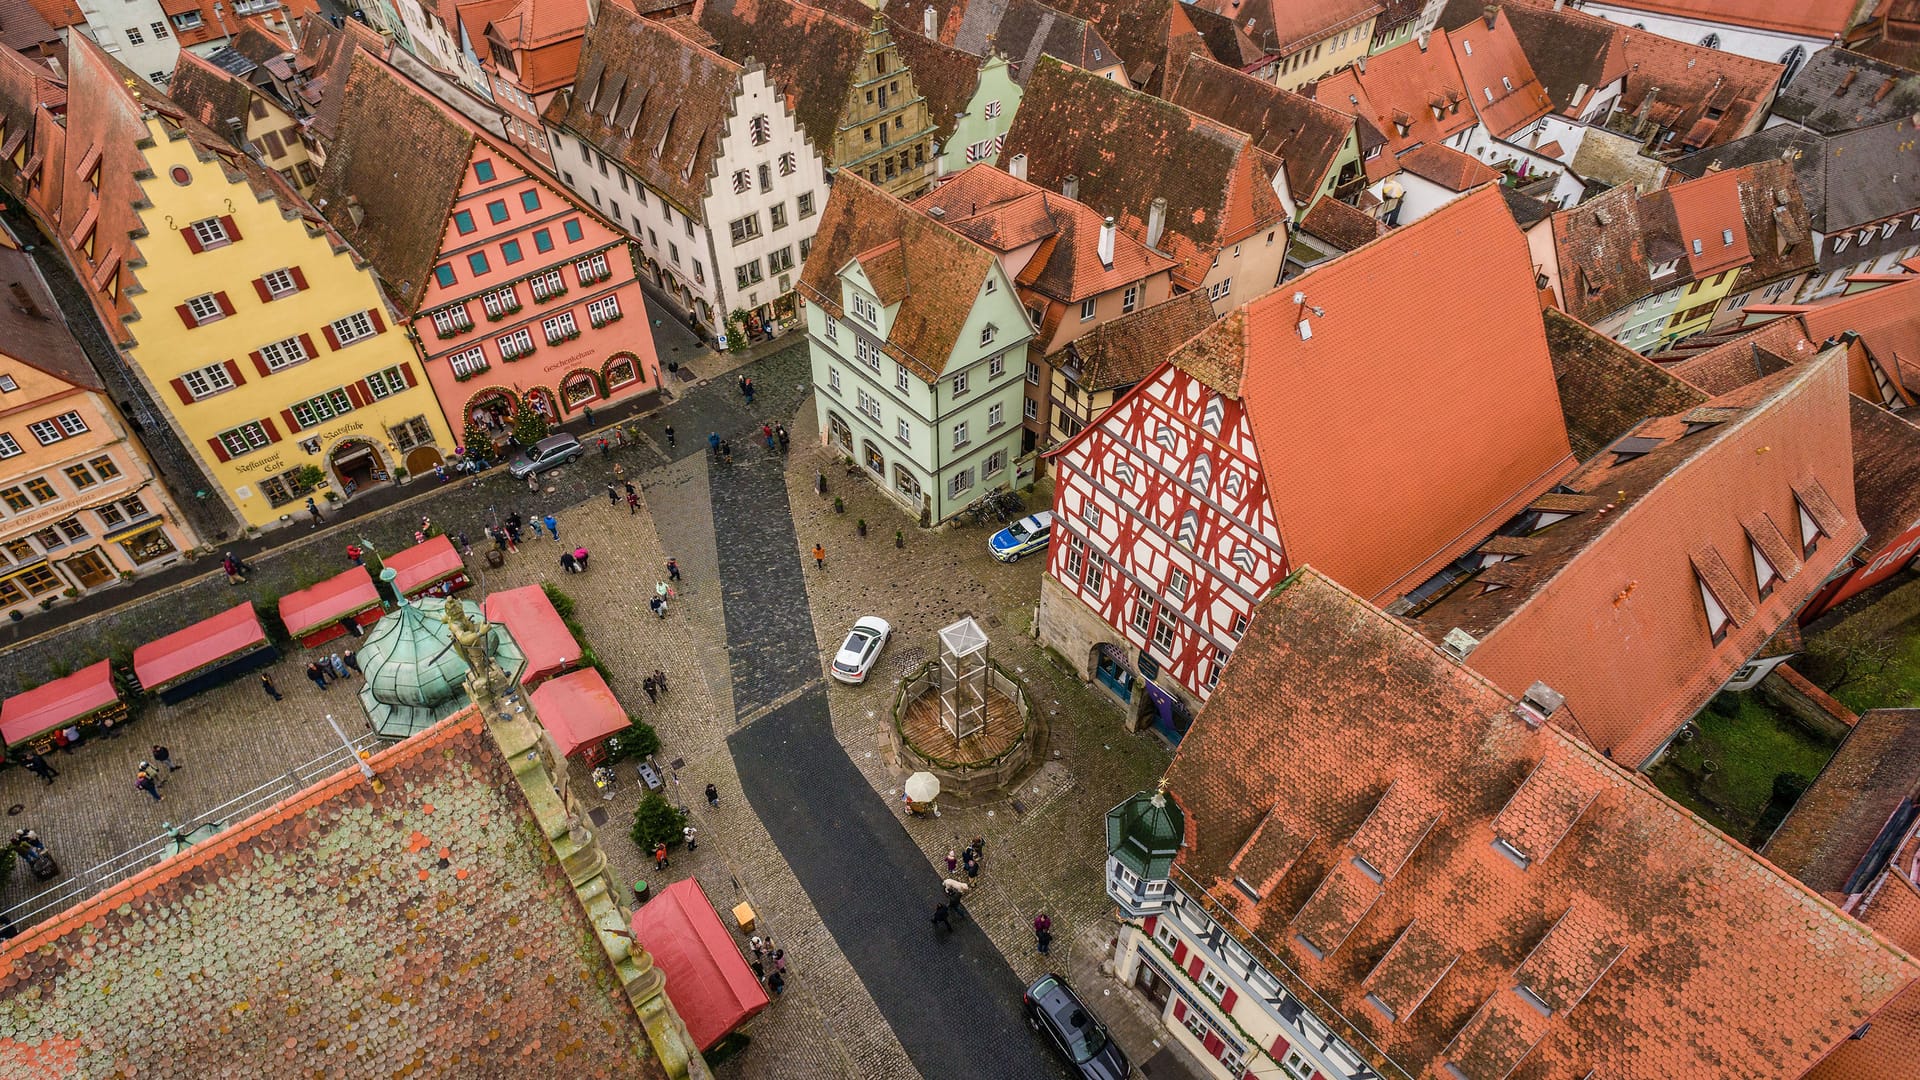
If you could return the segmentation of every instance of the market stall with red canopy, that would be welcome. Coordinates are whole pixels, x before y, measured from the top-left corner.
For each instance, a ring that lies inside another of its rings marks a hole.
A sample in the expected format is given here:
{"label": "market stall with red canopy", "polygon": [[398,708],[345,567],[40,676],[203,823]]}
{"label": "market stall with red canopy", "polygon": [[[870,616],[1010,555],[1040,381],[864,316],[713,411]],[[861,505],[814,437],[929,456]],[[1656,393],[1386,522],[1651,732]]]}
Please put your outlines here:
{"label": "market stall with red canopy", "polygon": [[699,1049],[704,1052],[767,1006],[769,999],[697,879],[689,878],[671,884],[634,912],[631,925],[633,938],[650,953],[672,989],[672,1000]]}
{"label": "market stall with red canopy", "polygon": [[469,586],[463,560],[448,537],[442,533],[422,543],[383,558],[384,567],[395,570],[394,588],[402,595],[416,599],[422,595],[445,596]]}
{"label": "market stall with red canopy", "polygon": [[104,720],[116,721],[125,714],[125,705],[120,698],[112,674],[110,661],[103,660],[77,672],[8,698],[0,706],[0,736],[9,752],[30,747],[43,753],[52,749],[54,732],[76,724],[84,728],[97,726]]}
{"label": "market stall with red canopy", "polygon": [[143,689],[157,695],[163,703],[173,704],[277,660],[279,652],[270,642],[251,603],[242,603],[220,614],[136,648],[133,659],[135,677]]}
{"label": "market stall with red canopy", "polygon": [[384,612],[380,596],[370,574],[364,566],[355,566],[345,572],[306,589],[285,595],[279,600],[279,614],[288,631],[305,647],[313,647],[348,633],[346,621],[364,628],[377,621]]}
{"label": "market stall with red canopy", "polygon": [[605,742],[611,736],[628,728],[630,723],[625,711],[597,670],[588,668],[547,680],[529,693],[529,700],[540,720],[564,756],[579,756],[589,764],[596,764],[605,757]]}
{"label": "market stall with red canopy", "polygon": [[521,683],[530,688],[550,677],[566,670],[567,666],[580,660],[582,650],[541,586],[530,585],[487,595],[483,605],[487,622],[504,625],[528,663]]}

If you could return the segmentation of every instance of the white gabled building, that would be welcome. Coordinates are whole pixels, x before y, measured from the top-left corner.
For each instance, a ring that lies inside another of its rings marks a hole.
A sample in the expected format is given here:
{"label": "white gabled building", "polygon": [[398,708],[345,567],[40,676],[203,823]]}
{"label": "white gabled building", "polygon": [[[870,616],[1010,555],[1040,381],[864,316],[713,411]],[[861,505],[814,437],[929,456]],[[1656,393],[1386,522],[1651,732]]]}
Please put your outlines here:
{"label": "white gabled building", "polygon": [[729,315],[744,311],[753,330],[797,320],[796,287],[827,197],[826,168],[762,66],[734,63],[663,26],[609,4],[583,40],[574,86],[556,98],[544,116],[553,160],[563,184],[637,239],[644,276],[667,293],[684,316],[717,346],[725,347]]}

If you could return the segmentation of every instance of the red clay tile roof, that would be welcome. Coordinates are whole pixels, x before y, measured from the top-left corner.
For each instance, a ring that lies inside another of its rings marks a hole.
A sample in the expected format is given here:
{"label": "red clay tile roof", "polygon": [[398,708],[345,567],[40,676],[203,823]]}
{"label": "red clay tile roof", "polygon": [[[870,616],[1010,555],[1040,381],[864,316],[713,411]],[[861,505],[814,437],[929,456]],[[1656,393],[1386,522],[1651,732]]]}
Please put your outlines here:
{"label": "red clay tile roof", "polygon": [[1370,57],[1363,73],[1356,67],[1346,67],[1317,82],[1312,93],[1313,99],[1365,122],[1385,138],[1385,152],[1363,163],[1369,180],[1376,180],[1397,171],[1396,157],[1423,143],[1441,143],[1476,123],[1478,118],[1457,64],[1444,42],[1429,41],[1424,50],[1416,39]]}
{"label": "red clay tile roof", "polygon": [[1249,30],[1267,53],[1276,56],[1286,56],[1349,28],[1360,26],[1382,12],[1382,5],[1376,0],[1193,0],[1197,8],[1231,18]]}
{"label": "red clay tile roof", "polygon": [[1806,308],[1799,316],[1809,338],[1820,343],[1850,332],[1858,334],[1876,361],[1885,367],[1920,363],[1920,275],[1911,280],[1883,286]]}
{"label": "red clay tile roof", "polygon": [[1569,438],[1575,457],[1584,463],[1647,419],[1675,414],[1706,403],[1709,395],[1559,310],[1543,309],[1544,325]]}
{"label": "red clay tile roof", "polygon": [[[1668,149],[1712,147],[1740,137],[1757,124],[1784,72],[1783,66],[1754,60],[1737,54],[1678,41],[1643,31],[1621,30],[1619,40],[1627,65],[1627,78],[1618,109],[1632,117],[1643,113],[1655,125],[1676,132],[1674,143],[1664,145]],[[1720,110],[1718,119],[1710,117],[1709,110]]]}
{"label": "red clay tile roof", "polygon": [[1752,261],[1739,192],[1749,175],[1739,170],[1724,170],[1687,182],[1665,187],[1677,225],[1677,237],[1682,245],[1690,269],[1696,280],[1711,277],[1730,267],[1742,265]]}
{"label": "red clay tile roof", "polygon": [[1068,344],[1067,351],[1078,357],[1081,367],[1080,385],[1088,391],[1118,390],[1141,382],[1180,347],[1206,330],[1214,321],[1211,305],[1203,292],[1182,293],[1162,302],[1102,324]]}
{"label": "red clay tile roof", "polygon": [[856,259],[881,292],[883,301],[901,304],[892,317],[884,350],[927,382],[937,381],[988,275],[997,272],[995,255],[850,172],[837,178],[815,235],[815,243],[797,287],[808,302],[819,304],[834,317],[845,317],[839,273]]}
{"label": "red clay tile roof", "polygon": [[312,103],[313,111],[310,127],[321,144],[329,143],[334,136],[347,95],[343,90],[352,69],[355,55],[362,51],[385,58],[387,43],[377,32],[355,20],[345,20],[343,26],[336,28],[326,19],[312,18],[301,22],[295,63],[311,69],[302,93],[319,95]]}
{"label": "red clay tile roof", "polygon": [[[1642,423],[1631,434],[1650,442],[1600,454],[1562,482],[1560,490],[1590,497],[1589,505],[1534,534],[1544,542],[1536,553],[1481,568],[1416,615],[1418,628],[1436,641],[1458,627],[1481,641],[1468,662],[1511,692],[1541,680],[1566,697],[1568,728],[1630,767],[1645,761],[1745,663],[1849,557],[1864,535],[1854,510],[1844,357],[1834,350],[1709,401],[1712,412],[1695,409]],[[1804,506],[1826,532],[1803,567],[1776,566],[1780,579],[1765,599],[1758,598],[1748,530],[1766,522],[1799,545],[1798,506]],[[1721,644],[1713,642],[1699,589],[1704,579],[1733,622]]]}
{"label": "red clay tile roof", "polygon": [[1850,895],[1866,891],[1882,867],[1871,867],[1871,873],[1857,873],[1879,840],[1888,841],[1887,856],[1898,837],[1882,837],[1891,826],[1912,824],[1895,813],[1920,796],[1920,709],[1877,709],[1862,714],[1831,759],[1760,850],[1777,867],[1838,904]]}
{"label": "red clay tile roof", "polygon": [[1055,191],[1067,176],[1079,177],[1079,198],[1102,214],[1115,216],[1121,229],[1143,238],[1151,205],[1156,196],[1169,200],[1161,248],[1181,263],[1174,276],[1184,288],[1200,285],[1219,249],[1285,220],[1286,212],[1271,185],[1272,173],[1248,136],[1159,99],[1043,56],[1030,78],[1008,135],[1004,155],[1027,154],[1030,180]]}
{"label": "red clay tile roof", "polygon": [[56,29],[64,29],[72,26],[85,24],[86,17],[74,0],[28,0],[29,4],[40,17],[50,26]]}
{"label": "red clay tile roof", "polygon": [[867,30],[821,8],[789,0],[703,0],[695,13],[702,27],[715,38],[717,52],[741,64],[752,58],[765,65],[770,79],[787,95],[789,107],[813,146],[831,166],[836,134],[850,101],[867,43]]}
{"label": "red clay tile roof", "polygon": [[644,1030],[497,746],[470,709],[372,758],[380,791],[350,768],[21,934],[0,952],[0,995],[13,1028],[1,1057],[20,1075],[162,1075],[188,1067],[197,1075],[312,1076],[316,1063],[339,1057],[428,1072],[553,1077],[664,1077]]}
{"label": "red clay tile roof", "polygon": [[[1293,574],[1262,603],[1206,709],[1181,745],[1166,778],[1189,828],[1174,876],[1184,889],[1205,893],[1291,968],[1281,979],[1302,982],[1339,1011],[1314,1010],[1353,1046],[1369,1041],[1405,1076],[1444,1077],[1443,1062],[1458,1062],[1470,1077],[1561,1078],[1708,1077],[1728,1072],[1785,1080],[1799,1076],[1920,976],[1920,966],[1552,723],[1528,724],[1507,694],[1354,595],[1309,568]],[[1398,871],[1353,881],[1363,823],[1390,799],[1418,808],[1432,820]],[[1231,861],[1260,823],[1278,816],[1295,835],[1319,838],[1254,902],[1232,885]],[[1317,960],[1294,938],[1321,912],[1308,898],[1334,887],[1356,896],[1344,944]],[[1369,992],[1397,1005],[1392,1021],[1363,1001]],[[1550,1005],[1550,1019],[1515,993],[1516,984]],[[1499,838],[1529,860],[1525,870],[1494,847]]]}
{"label": "red clay tile roof", "polygon": [[[1554,110],[1578,117],[1597,100],[1594,95],[1625,74],[1627,64],[1618,40],[1619,25],[1567,8],[1557,11],[1528,2],[1508,2],[1499,5],[1531,68],[1551,100]],[[1483,18],[1486,0],[1451,0],[1439,17],[1438,28],[1453,30]],[[1587,93],[1577,102],[1573,96],[1584,87]]]}
{"label": "red clay tile roof", "polygon": [[1447,37],[1462,80],[1482,122],[1492,136],[1504,138],[1513,136],[1553,110],[1552,103],[1536,76],[1502,8],[1496,8],[1491,28],[1484,18],[1449,31]]}
{"label": "red clay tile roof", "polygon": [[1016,283],[1054,301],[1072,304],[1172,269],[1174,263],[1117,228],[1112,266],[1104,266],[1099,259],[1099,236],[1104,223],[1101,214],[1085,204],[1051,192],[986,164],[976,164],[953,176],[911,205],[918,211],[942,208],[941,222],[991,250],[1006,252],[1040,238],[1051,238],[1022,268]]}
{"label": "red clay tile roof", "polygon": [[1609,0],[1617,6],[1694,21],[1742,26],[1824,39],[1843,33],[1850,27],[1856,4],[1851,0]]}
{"label": "red clay tile roof", "polygon": [[[1712,394],[1726,393],[1783,369],[1788,364],[1811,358],[1817,350],[1796,319],[1778,319],[1754,329],[1745,330],[1717,345],[1665,366],[1670,373]],[[1661,354],[1661,360],[1678,354]]]}
{"label": "red clay tile roof", "polygon": [[618,161],[695,222],[704,221],[704,200],[714,179],[715,161],[732,114],[742,66],[689,41],[659,23],[609,5],[583,41],[573,87],[556,96],[546,113],[547,120],[583,138],[603,155]]}
{"label": "red clay tile roof", "polygon": [[1500,174],[1475,158],[1445,145],[1430,142],[1400,155],[1398,162],[1404,170],[1455,192],[1463,192],[1481,184],[1497,181]]}
{"label": "red clay tile roof", "polygon": [[[1475,545],[1574,467],[1564,428],[1526,244],[1496,191],[1485,187],[1359,250],[1318,265],[1238,310],[1176,355],[1174,363],[1245,403],[1273,504],[1288,507],[1280,528],[1291,565],[1310,564],[1367,596],[1391,601]],[[1424,306],[1421,318],[1382,318],[1412,300],[1409,283],[1442,277],[1451,282],[1449,304]],[[1393,356],[1419,356],[1418,365],[1389,362]],[[1305,319],[1312,338],[1302,341],[1297,325]],[[1367,544],[1353,543],[1356,528],[1368,534]]]}
{"label": "red clay tile roof", "polygon": [[1876,552],[1920,519],[1920,429],[1911,422],[1855,395],[1850,403],[1850,427],[1853,447],[1855,492],[1858,514],[1868,538],[1866,552]]}
{"label": "red clay tile roof", "polygon": [[14,303],[10,292],[0,306],[0,355],[38,370],[73,386],[94,390],[104,390],[103,383],[75,339],[63,314],[30,256],[10,246],[0,247],[0,284],[24,288],[38,312],[31,316]]}
{"label": "red clay tile roof", "polygon": [[[1178,66],[1177,46],[1182,36],[1197,40],[1199,45],[1192,55],[1203,55],[1237,71],[1248,71],[1266,65],[1270,54],[1231,16],[1218,14],[1196,5],[1182,3],[1173,10],[1169,32],[1169,68]],[[1167,83],[1174,81],[1170,71]]]}
{"label": "red clay tile roof", "polygon": [[1322,198],[1314,202],[1301,221],[1299,228],[1303,232],[1332,245],[1342,252],[1354,250],[1387,234],[1389,228],[1381,221],[1340,200],[1332,198]]}
{"label": "red clay tile roof", "polygon": [[[244,141],[245,125],[248,121],[254,92],[250,84],[186,49],[179,52],[173,75],[166,92],[187,114],[237,145]],[[243,127],[237,133],[227,125],[228,119],[239,119]]]}
{"label": "red clay tile roof", "polygon": [[1332,170],[1352,129],[1352,117],[1302,95],[1232,69],[1203,56],[1191,57],[1165,96],[1176,105],[1250,135],[1258,148],[1283,160],[1290,189],[1297,203],[1305,203],[1317,194]]}

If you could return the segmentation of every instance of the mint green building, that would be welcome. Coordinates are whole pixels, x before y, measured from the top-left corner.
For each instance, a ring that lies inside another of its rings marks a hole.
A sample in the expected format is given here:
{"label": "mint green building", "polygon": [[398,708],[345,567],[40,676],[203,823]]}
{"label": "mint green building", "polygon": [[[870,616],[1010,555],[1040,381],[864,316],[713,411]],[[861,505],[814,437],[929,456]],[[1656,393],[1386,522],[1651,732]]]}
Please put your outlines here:
{"label": "mint green building", "polygon": [[976,163],[998,164],[1005,137],[1020,103],[1023,89],[1012,78],[1012,70],[1005,57],[989,56],[982,64],[974,92],[960,115],[939,159],[941,175],[958,172]]}

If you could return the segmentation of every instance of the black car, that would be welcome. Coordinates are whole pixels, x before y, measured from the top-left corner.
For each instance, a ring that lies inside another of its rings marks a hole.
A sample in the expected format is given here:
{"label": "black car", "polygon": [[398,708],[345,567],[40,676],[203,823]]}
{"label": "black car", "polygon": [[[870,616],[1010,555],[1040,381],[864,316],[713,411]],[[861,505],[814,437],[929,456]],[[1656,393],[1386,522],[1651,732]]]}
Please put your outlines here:
{"label": "black car", "polygon": [[1048,973],[1029,987],[1023,997],[1029,1022],[1036,1030],[1044,1033],[1084,1080],[1126,1080],[1132,1074],[1124,1054],[1060,976]]}

